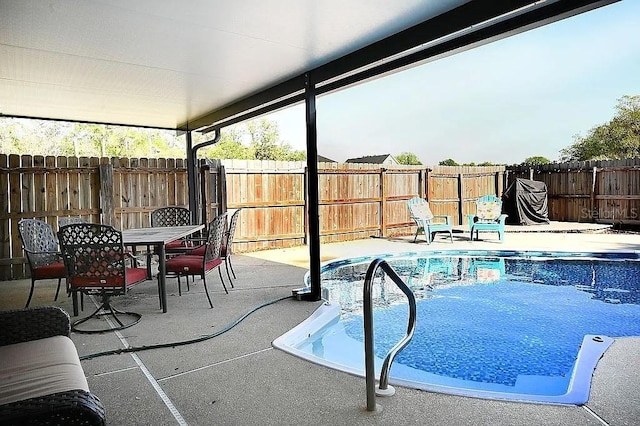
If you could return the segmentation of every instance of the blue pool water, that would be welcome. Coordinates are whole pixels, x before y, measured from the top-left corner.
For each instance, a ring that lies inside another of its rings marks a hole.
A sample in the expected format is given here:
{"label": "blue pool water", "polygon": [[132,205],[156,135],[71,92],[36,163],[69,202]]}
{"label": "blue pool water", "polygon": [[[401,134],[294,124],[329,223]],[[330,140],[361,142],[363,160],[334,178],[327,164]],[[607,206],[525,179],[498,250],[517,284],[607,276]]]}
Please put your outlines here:
{"label": "blue pool water", "polygon": [[[587,401],[592,372],[598,360],[612,342],[612,337],[640,336],[640,263],[637,253],[608,253],[459,252],[411,253],[384,257],[410,287],[418,299],[416,332],[410,344],[398,354],[391,370],[391,382],[416,388],[482,397],[544,402],[581,404]],[[332,262],[322,267],[322,283],[324,296],[329,302],[310,319],[275,342],[276,346],[313,361],[362,376],[364,370],[362,300],[364,274],[372,258],[357,258]],[[381,275],[374,280],[374,333],[377,375],[386,353],[406,333],[408,312],[406,298],[391,280]]]}

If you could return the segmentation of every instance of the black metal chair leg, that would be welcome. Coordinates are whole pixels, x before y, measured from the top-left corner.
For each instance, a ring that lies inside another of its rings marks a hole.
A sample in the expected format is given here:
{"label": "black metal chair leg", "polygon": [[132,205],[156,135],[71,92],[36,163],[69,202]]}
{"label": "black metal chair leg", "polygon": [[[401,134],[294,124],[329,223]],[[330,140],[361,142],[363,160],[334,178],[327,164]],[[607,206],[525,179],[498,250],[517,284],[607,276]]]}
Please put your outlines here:
{"label": "black metal chair leg", "polygon": [[228,294],[228,291],[222,276],[222,273],[220,267],[217,268],[219,273],[220,279],[221,281],[226,294]]}
{"label": "black metal chair leg", "polygon": [[[225,258],[225,267],[227,275],[230,281],[231,288],[234,288],[233,279],[232,281],[231,275],[229,269],[229,264],[227,258]],[[234,276],[235,278],[235,275]]]}
{"label": "black metal chair leg", "polygon": [[34,291],[35,284],[35,280],[32,279],[31,286],[28,298],[26,302],[25,308],[28,308]]}
{"label": "black metal chair leg", "polygon": [[[71,329],[75,332],[82,333],[101,333],[110,331],[121,330],[132,326],[138,323],[141,319],[141,315],[137,313],[121,311],[111,305],[108,296],[103,296],[103,301],[99,307],[90,315],[86,317],[76,321],[71,325]],[[113,318],[118,325],[114,328],[108,327],[106,328],[82,330],[77,327],[92,318],[97,319],[107,316]],[[121,321],[117,314],[126,315],[132,317],[132,321],[126,324]]]}
{"label": "black metal chair leg", "polygon": [[206,295],[211,308],[213,308],[213,306],[208,290],[206,282],[206,279],[204,275],[203,278],[203,283]]}
{"label": "black metal chair leg", "polygon": [[61,278],[59,278],[58,281],[58,283],[54,299],[54,301],[57,301],[61,285]]}
{"label": "black metal chair leg", "polygon": [[72,291],[72,298],[73,310],[73,314],[74,316],[78,316],[79,312],[78,311],[78,302],[77,291]]}
{"label": "black metal chair leg", "polygon": [[225,259],[228,260],[229,265],[231,269],[233,276],[234,280],[235,279],[237,278],[231,262],[231,256],[229,256]]}

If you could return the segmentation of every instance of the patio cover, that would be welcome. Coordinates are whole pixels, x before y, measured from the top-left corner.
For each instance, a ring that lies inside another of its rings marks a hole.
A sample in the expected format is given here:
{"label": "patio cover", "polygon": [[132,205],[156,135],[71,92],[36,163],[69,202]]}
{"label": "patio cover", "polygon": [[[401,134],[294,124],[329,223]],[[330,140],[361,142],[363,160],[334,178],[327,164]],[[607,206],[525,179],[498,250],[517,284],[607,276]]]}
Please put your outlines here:
{"label": "patio cover", "polygon": [[509,0],[379,0],[375,1],[231,0],[190,1],[168,0],[1,0],[0,5],[0,115],[190,130],[197,130],[279,100],[274,109],[304,100],[305,73],[309,73],[320,94],[411,66],[476,45],[523,31],[610,3],[615,0]]}

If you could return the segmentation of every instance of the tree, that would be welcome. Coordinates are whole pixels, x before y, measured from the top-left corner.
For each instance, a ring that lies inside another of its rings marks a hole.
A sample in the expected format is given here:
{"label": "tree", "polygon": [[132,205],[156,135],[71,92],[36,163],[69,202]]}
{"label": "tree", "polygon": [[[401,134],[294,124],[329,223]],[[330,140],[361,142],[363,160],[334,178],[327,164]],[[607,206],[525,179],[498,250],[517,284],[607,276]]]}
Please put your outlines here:
{"label": "tree", "polygon": [[541,165],[550,163],[551,161],[545,157],[541,156],[532,156],[527,158],[520,164],[523,165]]}
{"label": "tree", "polygon": [[[151,158],[184,158],[186,153],[183,142],[171,131],[110,125],[4,118],[0,118],[0,153],[63,156]],[[297,161],[306,160],[306,152],[293,150],[289,144],[280,141],[277,123],[262,119],[222,129],[221,139],[217,144],[204,148],[198,153],[201,157],[225,159],[251,159]],[[207,137],[196,132],[193,136],[196,143],[204,142]]]}
{"label": "tree", "polygon": [[609,122],[593,128],[583,137],[579,134],[574,136],[574,143],[568,147],[561,150],[561,161],[582,161],[602,159],[619,159],[640,157],[640,95],[630,96],[626,95],[619,99],[616,108],[616,114]]}
{"label": "tree", "polygon": [[459,164],[454,160],[450,158],[449,159],[443,160],[439,162],[439,165],[444,166],[459,166]]}
{"label": "tree", "polygon": [[403,152],[400,154],[395,156],[395,158],[399,164],[408,165],[421,165],[422,163],[418,158],[416,154],[409,152]]}
{"label": "tree", "polygon": [[306,153],[303,151],[296,151],[292,149],[290,145],[279,140],[279,131],[276,122],[270,121],[263,118],[259,120],[254,120],[247,123],[247,128],[250,139],[250,146],[254,151],[256,160],[262,160],[300,161],[306,159]]}
{"label": "tree", "polygon": [[221,133],[220,141],[213,145],[202,149],[201,156],[208,158],[225,159],[255,159],[254,150],[242,143],[247,136],[245,127],[241,125],[236,125],[223,129]]}

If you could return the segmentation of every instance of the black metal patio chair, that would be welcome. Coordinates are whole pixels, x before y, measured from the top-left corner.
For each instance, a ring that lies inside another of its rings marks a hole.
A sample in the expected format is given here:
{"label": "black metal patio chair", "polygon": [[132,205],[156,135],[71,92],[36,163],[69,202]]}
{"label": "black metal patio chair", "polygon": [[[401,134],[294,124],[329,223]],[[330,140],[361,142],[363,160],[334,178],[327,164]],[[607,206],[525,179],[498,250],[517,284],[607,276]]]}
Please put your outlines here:
{"label": "black metal patio chair", "polygon": [[175,275],[178,279],[178,284],[180,295],[180,276],[200,276],[203,281],[205,291],[211,308],[214,308],[209,295],[206,280],[206,274],[212,270],[217,268],[225,292],[228,293],[220,268],[222,261],[221,255],[226,226],[227,214],[225,213],[213,219],[209,224],[207,230],[207,238],[205,244],[191,251],[166,260],[166,271],[167,275]]}
{"label": "black metal patio chair", "polygon": [[21,219],[18,224],[18,229],[22,244],[23,249],[26,255],[30,270],[31,286],[29,294],[24,308],[29,306],[33,295],[36,281],[46,279],[57,279],[58,283],[54,300],[57,300],[61,284],[62,279],[66,278],[66,274],[64,265],[55,235],[51,226],[46,222],[36,219]]}
{"label": "black metal patio chair", "polygon": [[[137,313],[120,311],[111,304],[111,297],[124,294],[130,286],[146,280],[147,276],[146,268],[128,267],[126,263],[129,257],[125,250],[121,232],[112,227],[107,225],[84,223],[78,223],[63,226],[58,233],[69,285],[72,295],[74,316],[78,316],[78,302],[77,294],[95,294],[101,296],[101,304],[91,315],[76,321],[72,324],[72,329],[77,332],[94,333],[127,328],[139,322],[141,315]],[[115,321],[116,325],[102,328],[81,329],[77,327],[93,318],[101,318],[106,317]],[[123,322],[120,317],[130,317],[129,322]]]}
{"label": "black metal patio chair", "polygon": [[225,234],[225,240],[221,252],[221,256],[225,263],[225,268],[228,276],[231,283],[231,287],[234,287],[233,281],[230,274],[230,269],[233,276],[233,279],[237,279],[233,266],[231,262],[231,256],[233,253],[233,243],[235,235],[237,223],[241,212],[242,208],[239,208],[232,214],[227,232]]}

